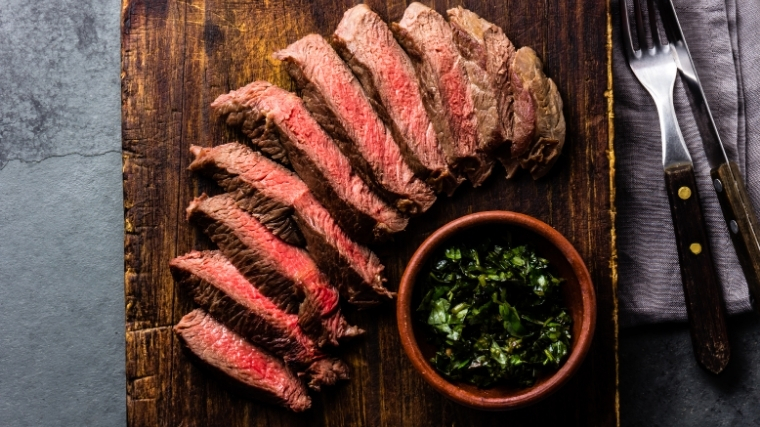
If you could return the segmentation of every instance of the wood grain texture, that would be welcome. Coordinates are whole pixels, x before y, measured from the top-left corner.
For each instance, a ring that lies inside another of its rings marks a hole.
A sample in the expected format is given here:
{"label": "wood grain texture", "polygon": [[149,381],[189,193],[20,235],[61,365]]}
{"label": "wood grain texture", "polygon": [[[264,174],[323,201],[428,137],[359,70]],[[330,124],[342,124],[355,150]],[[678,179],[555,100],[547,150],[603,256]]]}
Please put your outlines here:
{"label": "wood grain texture", "polygon": [[672,217],[678,251],[680,268],[694,354],[698,363],[712,373],[720,373],[727,366],[730,356],[725,310],[720,283],[713,263],[705,221],[699,197],[692,164],[682,164],[665,168],[665,179]]}
{"label": "wood grain texture", "polygon": [[[209,115],[209,103],[219,95],[260,78],[290,89],[295,89],[284,68],[270,53],[313,31],[328,36],[354,1],[260,0],[122,0],[122,87],[125,221],[125,273],[128,406],[129,426],[450,426],[531,425],[611,426],[616,424],[615,305],[613,281],[608,114],[605,91],[608,87],[608,3],[567,0],[490,2],[485,0],[428,2],[440,12],[460,4],[501,26],[517,46],[530,45],[544,61],[546,73],[554,79],[563,97],[568,138],[562,155],[550,175],[536,182],[524,173],[509,183],[500,169],[477,191],[465,184],[451,199],[443,198],[394,242],[374,248],[387,267],[389,288],[395,289],[405,265],[418,244],[436,228],[463,214],[497,208],[530,214],[552,225],[572,242],[589,267],[598,295],[598,322],[593,347],[579,372],[563,389],[536,406],[504,414],[473,411],[444,400],[415,373],[398,343],[393,304],[361,312],[345,307],[349,320],[367,330],[367,334],[340,350],[352,368],[352,380],[314,395],[314,409],[299,415],[238,397],[188,361],[170,327],[192,308],[191,298],[177,289],[169,273],[168,260],[189,250],[209,248],[210,242],[184,219],[184,208],[200,192],[219,192],[212,182],[187,172],[190,144],[211,146],[242,139],[240,135]],[[406,2],[372,0],[367,3],[386,20],[399,20],[406,6]]]}

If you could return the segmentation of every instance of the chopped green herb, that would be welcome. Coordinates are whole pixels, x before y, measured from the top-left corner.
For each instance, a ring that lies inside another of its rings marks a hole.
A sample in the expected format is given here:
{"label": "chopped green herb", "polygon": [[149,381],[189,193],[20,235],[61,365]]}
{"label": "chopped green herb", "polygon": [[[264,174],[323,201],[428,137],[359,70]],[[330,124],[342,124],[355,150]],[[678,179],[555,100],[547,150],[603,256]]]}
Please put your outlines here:
{"label": "chopped green herb", "polygon": [[431,270],[423,286],[423,299],[417,310],[420,314],[420,320],[428,326],[432,342],[437,350],[431,362],[437,370],[450,379],[474,384],[480,387],[489,387],[501,382],[522,386],[531,386],[543,372],[558,369],[569,353],[572,320],[563,304],[559,286],[562,280],[550,274],[548,260],[537,256],[527,245],[511,246],[506,239],[492,239],[473,244],[467,243],[452,245],[444,250],[431,264]]}

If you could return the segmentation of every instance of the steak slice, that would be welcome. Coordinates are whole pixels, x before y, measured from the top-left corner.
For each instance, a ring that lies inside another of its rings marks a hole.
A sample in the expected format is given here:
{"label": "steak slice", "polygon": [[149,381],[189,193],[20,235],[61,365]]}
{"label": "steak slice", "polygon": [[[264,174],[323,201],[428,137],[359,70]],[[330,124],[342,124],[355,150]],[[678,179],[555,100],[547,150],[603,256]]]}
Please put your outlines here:
{"label": "steak slice", "polygon": [[412,62],[395,39],[385,22],[365,4],[360,4],[346,11],[333,36],[333,45],[354,72],[378,112],[393,134],[400,147],[404,158],[417,175],[421,177],[437,192],[445,192],[450,196],[463,180],[455,175],[449,168],[437,139],[435,130],[423,105],[419,85]]}
{"label": "steak slice", "polygon": [[335,358],[328,358],[311,339],[306,336],[298,325],[298,316],[281,311],[274,303],[263,295],[218,251],[194,251],[171,260],[170,267],[175,280],[188,290],[198,305],[237,334],[247,339],[252,343],[282,358],[302,375],[310,378],[309,387],[319,390],[321,385],[331,385],[341,379],[348,379],[348,368],[344,362]]}
{"label": "steak slice", "polygon": [[375,240],[384,240],[390,235],[401,231],[406,227],[408,220],[379,198],[354,171],[348,160],[305,108],[302,100],[293,94],[264,81],[258,81],[217,98],[211,106],[218,113],[226,117],[229,125],[243,125],[243,130],[251,137],[258,128],[267,128],[270,133],[277,132],[295,170],[322,204],[331,212],[333,217],[340,226],[358,240],[365,243]]}
{"label": "steak slice", "polygon": [[[492,172],[493,162],[485,151],[495,128],[489,131],[485,117],[497,114],[494,96],[486,93],[478,86],[484,79],[473,79],[468,74],[476,74],[477,64],[469,64],[460,54],[454,42],[451,28],[444,18],[434,10],[414,1],[406,10],[401,21],[390,26],[400,43],[404,47],[414,63],[423,93],[423,101],[438,135],[438,139],[451,166],[468,177],[477,188]],[[481,96],[485,99],[480,106],[475,101],[475,96]]]}
{"label": "steak slice", "polygon": [[289,72],[302,89],[304,102],[315,118],[335,139],[354,167],[366,182],[375,184],[375,188],[402,212],[414,215],[424,213],[436,200],[435,194],[423,181],[417,178],[402,157],[401,152],[391,133],[378,116],[354,75],[324,38],[315,34],[311,34],[275,53],[273,57],[287,62]]}
{"label": "steak slice", "polygon": [[[192,171],[201,170],[218,182],[224,189],[234,196],[238,205],[253,216],[272,233],[288,244],[301,247],[305,246],[305,240],[295,220],[293,206],[282,203],[250,188],[240,187],[234,179],[226,174],[220,174],[209,168],[207,162],[194,162],[187,168]],[[197,156],[202,148],[197,146],[191,146],[191,151]],[[244,148],[242,144],[235,144]],[[232,182],[228,182],[231,178]]]}
{"label": "steak slice", "polygon": [[250,397],[280,405],[296,412],[301,412],[311,407],[311,401],[306,389],[300,381],[285,365],[282,361],[251,344],[198,308],[184,316],[174,328],[175,332],[186,347],[196,358],[208,365],[212,370],[221,375]]}
{"label": "steak slice", "polygon": [[[279,307],[288,312],[298,311],[299,326],[321,346],[327,343],[337,345],[339,339],[361,334],[361,330],[347,324],[340,311],[338,292],[327,280],[304,250],[285,243],[274,235],[252,216],[237,206],[233,196],[226,194],[210,198],[204,194],[194,200],[187,209],[189,218],[199,223],[222,252],[250,282],[257,284],[261,293],[273,300]],[[299,298],[302,294],[304,298],[299,307]]]}
{"label": "steak slice", "polygon": [[[352,241],[335,222],[329,212],[316,200],[303,181],[286,168],[241,144],[233,143],[210,148],[190,147],[195,159],[190,166],[191,170],[202,171],[215,178],[226,191],[250,195],[253,200],[269,200],[271,204],[294,210],[297,221],[307,239],[307,249],[318,265],[338,286],[342,296],[352,304],[367,306],[392,298],[392,294],[384,287],[383,266],[377,256],[367,248]],[[242,208],[248,210],[246,198],[237,201]],[[262,205],[257,203],[254,208]]]}
{"label": "steak slice", "polygon": [[[490,92],[496,94],[498,125],[498,135],[491,148],[496,150],[502,142],[510,142],[509,147],[513,155],[519,155],[529,147],[530,137],[533,132],[533,123],[521,121],[517,122],[513,121],[513,97],[510,76],[510,67],[515,55],[515,47],[499,27],[481,18],[475,13],[460,6],[447,11],[455,42],[462,56],[475,64],[481,69],[486,71],[489,79]],[[524,130],[520,125],[529,127]],[[517,130],[512,126],[517,125]]]}
{"label": "steak slice", "polygon": [[497,155],[507,169],[507,176],[511,178],[520,166],[529,170],[535,179],[544,175],[556,161],[564,143],[565,135],[565,123],[562,111],[562,101],[554,82],[543,74],[541,60],[530,47],[524,47],[516,51],[513,45],[499,27],[481,18],[471,11],[458,7],[447,11],[454,34],[454,38],[463,56],[477,62],[490,76],[495,93],[499,94],[499,112],[503,139],[510,142],[509,149],[500,149]]}
{"label": "steak slice", "polygon": [[533,178],[537,179],[545,175],[552,167],[560,154],[564,144],[566,133],[566,125],[563,113],[563,102],[555,83],[545,75],[542,69],[543,65],[533,49],[529,47],[521,47],[516,53],[511,68],[511,84],[514,89],[515,97],[515,120],[519,118],[517,103],[518,96],[527,98],[522,107],[524,111],[522,120],[533,120],[535,124],[535,131],[531,135],[530,148],[517,157],[513,156],[501,156],[500,160],[505,166],[509,177],[517,170],[517,164],[530,172]]}

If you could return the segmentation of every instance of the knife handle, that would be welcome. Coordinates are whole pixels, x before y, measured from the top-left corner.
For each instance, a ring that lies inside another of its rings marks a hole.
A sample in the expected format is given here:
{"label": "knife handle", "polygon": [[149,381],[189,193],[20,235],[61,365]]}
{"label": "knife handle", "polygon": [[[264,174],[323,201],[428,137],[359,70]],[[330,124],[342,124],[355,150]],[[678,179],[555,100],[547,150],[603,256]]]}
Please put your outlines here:
{"label": "knife handle", "polygon": [[670,204],[678,251],[683,286],[692,342],[696,359],[707,370],[717,374],[724,369],[730,357],[730,349],[725,318],[725,312],[720,285],[714,266],[703,216],[697,190],[695,175],[691,164],[683,164],[665,168],[665,178]]}
{"label": "knife handle", "polygon": [[760,243],[758,243],[758,235],[760,228],[749,197],[742,179],[739,169],[735,163],[729,162],[721,165],[711,171],[713,182],[724,217],[728,226],[729,232],[748,285],[751,300],[755,310],[760,311],[760,305],[756,303],[760,298]]}

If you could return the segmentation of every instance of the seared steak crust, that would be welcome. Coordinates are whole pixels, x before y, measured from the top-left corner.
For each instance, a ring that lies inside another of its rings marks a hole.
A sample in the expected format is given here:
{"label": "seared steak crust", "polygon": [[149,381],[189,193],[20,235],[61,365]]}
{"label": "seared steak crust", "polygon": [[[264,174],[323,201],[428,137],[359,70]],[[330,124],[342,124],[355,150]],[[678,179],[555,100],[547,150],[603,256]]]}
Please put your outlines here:
{"label": "seared steak crust", "polygon": [[387,239],[389,235],[402,231],[406,227],[408,220],[379,198],[355,172],[348,160],[306,109],[300,98],[267,82],[258,81],[216,98],[211,108],[226,118],[229,125],[243,125],[244,131],[252,135],[260,128],[267,128],[269,133],[277,132],[295,170],[316,197],[330,212],[340,227],[357,240],[364,243]]}
{"label": "seared steak crust", "polygon": [[311,406],[311,400],[305,388],[298,378],[288,369],[282,361],[251,344],[198,308],[184,316],[173,329],[187,349],[198,359],[208,365],[211,370],[221,375],[233,384],[242,392],[249,396],[263,401],[280,405],[296,412],[304,411]]}
{"label": "seared steak crust", "polygon": [[545,75],[542,69],[543,65],[533,49],[529,47],[522,47],[517,51],[511,68],[512,72],[512,84],[516,92],[521,88],[523,92],[530,95],[534,110],[535,132],[530,144],[530,148],[518,157],[520,166],[529,171],[534,179],[544,176],[553,166],[561,152],[566,137],[566,125],[563,113],[563,103],[555,83]]}
{"label": "seared steak crust", "polygon": [[[190,166],[190,170],[200,170],[212,176],[229,192],[236,192],[258,199],[269,200],[271,204],[287,208],[295,213],[295,217],[307,240],[307,249],[319,266],[339,288],[342,296],[350,303],[365,306],[373,305],[391,298],[392,294],[384,287],[383,267],[376,255],[367,248],[352,241],[335,222],[330,214],[313,196],[304,182],[289,170],[241,144],[233,143],[211,148],[190,147],[196,158]],[[247,210],[247,198],[239,198],[237,204]]]}
{"label": "seared steak crust", "polygon": [[463,56],[476,62],[489,74],[494,92],[498,97],[502,139],[510,143],[496,154],[506,168],[508,178],[512,177],[519,167],[529,170],[534,178],[540,178],[551,168],[560,152],[565,139],[565,127],[561,98],[553,81],[543,74],[541,61],[530,47],[524,47],[517,51],[500,28],[468,10],[459,7],[448,10],[451,25],[454,31],[454,38]]}
{"label": "seared steak crust", "polygon": [[[189,218],[199,224],[238,270],[251,282],[257,284],[260,291],[284,310],[291,313],[298,310],[299,326],[321,346],[327,343],[337,345],[339,339],[351,337],[361,333],[358,328],[348,325],[340,312],[338,292],[328,282],[305,251],[285,243],[270,232],[252,216],[238,207],[233,197],[227,194],[210,198],[204,194],[193,201],[187,209]],[[303,295],[303,302],[298,302]]]}
{"label": "seared steak crust", "polygon": [[437,192],[445,192],[450,196],[462,181],[449,168],[437,139],[436,133],[423,105],[419,85],[412,62],[395,39],[387,24],[364,3],[347,10],[333,35],[332,44],[354,72],[376,110],[392,132],[401,149],[404,158],[417,175],[421,177]]}
{"label": "seared steak crust", "polygon": [[198,305],[239,335],[247,339],[252,343],[284,359],[286,363],[308,379],[310,387],[317,390],[323,385],[331,385],[341,379],[348,379],[348,367],[340,359],[330,358],[319,349],[314,342],[305,335],[298,325],[298,317],[281,310],[247,281],[231,263],[218,251],[192,252],[174,259],[170,264],[172,273],[176,281],[189,291]]}
{"label": "seared steak crust", "polygon": [[482,76],[483,70],[478,75],[477,64],[469,64],[460,54],[454,42],[451,28],[444,18],[434,10],[414,1],[407,9],[401,21],[392,25],[392,29],[400,43],[411,57],[416,68],[422,91],[422,99],[435,127],[439,141],[450,165],[456,170],[466,175],[477,188],[491,173],[493,162],[485,151],[494,135],[495,120],[484,118],[497,115],[495,97],[487,93],[479,86],[487,82],[487,78]]}
{"label": "seared steak crust", "polygon": [[[497,148],[504,142],[513,141],[512,116],[513,100],[510,77],[510,66],[515,54],[515,47],[499,27],[481,18],[473,12],[460,7],[447,10],[449,21],[453,31],[454,39],[463,57],[477,65],[481,69],[486,71],[489,79],[490,92],[495,94],[497,103],[498,134],[489,148],[492,150]],[[517,144],[512,144],[511,149],[515,149]]]}
{"label": "seared steak crust", "polygon": [[414,215],[424,213],[437,199],[431,188],[417,178],[402,156],[400,148],[393,139],[392,133],[380,119],[355,76],[324,38],[312,33],[275,54],[275,58],[286,62],[291,75],[301,87],[304,101],[316,120],[333,136],[358,173],[379,192],[402,212]]}

